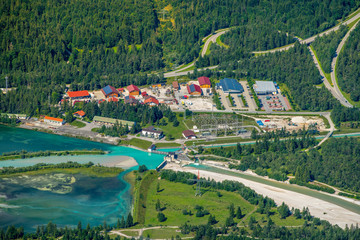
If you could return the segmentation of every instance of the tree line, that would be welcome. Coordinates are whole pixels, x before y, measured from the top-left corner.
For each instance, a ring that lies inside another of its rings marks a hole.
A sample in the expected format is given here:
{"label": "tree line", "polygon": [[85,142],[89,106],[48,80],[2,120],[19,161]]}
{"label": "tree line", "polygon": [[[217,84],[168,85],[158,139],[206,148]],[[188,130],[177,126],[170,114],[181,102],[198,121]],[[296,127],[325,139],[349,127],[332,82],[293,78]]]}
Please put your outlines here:
{"label": "tree line", "polygon": [[[254,147],[248,147],[251,145],[242,145],[238,144],[236,147],[214,148],[207,150],[209,153],[221,156],[240,160],[240,164],[230,164],[230,168],[243,171],[250,169],[262,176],[268,176],[277,180],[283,181],[287,179],[289,174],[294,175],[298,183],[305,184],[314,180],[344,189],[356,192],[360,192],[360,185],[358,181],[357,174],[360,170],[360,153],[359,155],[360,143],[357,138],[349,138],[345,137],[340,139],[331,138],[321,145],[321,149],[312,149],[307,152],[303,151],[300,143],[298,146],[295,140],[279,141],[275,140],[268,144],[264,141],[256,143]],[[251,151],[259,147],[261,149],[269,146],[270,143],[270,147],[265,151]]]}

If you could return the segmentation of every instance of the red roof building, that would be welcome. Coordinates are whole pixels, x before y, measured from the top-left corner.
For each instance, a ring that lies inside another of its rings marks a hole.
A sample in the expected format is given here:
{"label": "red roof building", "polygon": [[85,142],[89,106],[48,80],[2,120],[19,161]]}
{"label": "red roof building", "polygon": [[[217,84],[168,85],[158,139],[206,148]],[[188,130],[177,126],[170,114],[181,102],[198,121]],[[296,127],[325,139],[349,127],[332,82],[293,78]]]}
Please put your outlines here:
{"label": "red roof building", "polygon": [[120,100],[116,99],[118,98],[112,97],[108,99],[108,102],[117,102]]}
{"label": "red roof building", "polygon": [[118,92],[124,92],[125,91],[124,88],[118,88],[118,90],[117,88]]}
{"label": "red roof building", "polygon": [[140,91],[138,87],[132,84],[127,87],[127,88],[129,92],[130,95],[139,95],[140,93]]}
{"label": "red roof building", "polygon": [[77,117],[81,117],[81,118],[85,116],[86,115],[84,111],[83,110],[79,110],[81,111],[78,111],[72,114]]}
{"label": "red roof building", "polygon": [[141,93],[142,97],[144,97],[148,95],[146,91],[145,91]]}
{"label": "red roof building", "polygon": [[144,102],[146,104],[153,106],[155,105],[159,105],[159,101],[154,97],[151,96],[147,98],[146,99]]}
{"label": "red roof building", "polygon": [[186,139],[191,139],[196,138],[196,137],[195,133],[191,130],[186,130],[182,132],[183,137]]}
{"label": "red roof building", "polygon": [[180,88],[179,83],[177,81],[173,81],[175,82],[172,82],[172,85],[175,90],[179,90]]}
{"label": "red roof building", "polygon": [[205,88],[209,88],[211,87],[211,83],[209,78],[204,76],[200,77],[199,76],[198,80],[200,87]]}
{"label": "red roof building", "polygon": [[187,85],[187,89],[190,95],[200,95],[202,94],[202,90],[201,90],[200,86],[199,86],[195,84],[189,84],[191,85]]}
{"label": "red roof building", "polygon": [[81,98],[89,98],[90,96],[89,92],[85,90],[81,91],[79,91],[67,92],[67,94],[70,98],[74,99]]}

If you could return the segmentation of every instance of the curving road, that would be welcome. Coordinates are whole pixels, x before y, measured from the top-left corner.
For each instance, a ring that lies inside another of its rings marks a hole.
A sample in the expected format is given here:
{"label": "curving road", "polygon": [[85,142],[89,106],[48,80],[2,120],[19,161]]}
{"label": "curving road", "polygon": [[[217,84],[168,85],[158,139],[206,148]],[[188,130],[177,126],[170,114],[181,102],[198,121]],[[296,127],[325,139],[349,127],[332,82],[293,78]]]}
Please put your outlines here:
{"label": "curving road", "polygon": [[346,100],[339,88],[338,85],[336,77],[336,67],[337,61],[341,51],[345,44],[345,43],[349,37],[351,32],[355,29],[358,24],[360,20],[358,20],[346,34],[345,36],[340,43],[336,51],[335,56],[332,61],[331,66],[332,71],[331,74],[331,79],[334,85],[334,89],[335,91],[338,95],[343,97],[345,102],[341,102],[344,106],[349,107],[353,107],[353,105]]}
{"label": "curving road", "polygon": [[[332,32],[337,31],[340,27],[342,25],[348,25],[356,21],[360,18],[360,11],[359,13],[355,15],[349,19],[323,32],[308,38],[303,40],[299,40],[300,44],[308,44],[313,42],[318,37],[322,37],[322,36],[330,34]],[[295,44],[291,44],[286,46],[274,49],[263,51],[256,51],[252,53],[259,54],[272,53],[274,52],[285,51],[293,47],[294,45]],[[360,8],[356,10],[357,12]]]}
{"label": "curving road", "polygon": [[[224,34],[230,30],[230,28],[226,28],[228,29],[222,29],[218,30],[216,34],[211,34],[202,39],[204,40],[203,41],[207,38],[208,38],[205,42],[204,46],[201,52],[201,57],[204,57],[208,48],[209,48],[211,42],[212,43],[216,43],[217,38]],[[196,61],[195,59],[195,61],[185,67],[182,67],[173,71],[165,73],[164,72],[164,77],[166,78],[178,76],[183,76],[188,74],[189,73],[193,73],[194,70],[183,71],[190,68],[194,66]],[[200,71],[208,69],[214,69],[218,67],[216,66],[211,66],[201,69],[199,69]]]}

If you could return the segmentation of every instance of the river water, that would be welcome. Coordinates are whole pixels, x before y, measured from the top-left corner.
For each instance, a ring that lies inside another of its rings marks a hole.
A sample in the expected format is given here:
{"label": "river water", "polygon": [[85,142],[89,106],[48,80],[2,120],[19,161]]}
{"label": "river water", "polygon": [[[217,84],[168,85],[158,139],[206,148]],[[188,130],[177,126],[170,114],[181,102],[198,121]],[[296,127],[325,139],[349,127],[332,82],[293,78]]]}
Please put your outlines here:
{"label": "river water", "polygon": [[[117,177],[111,178],[97,178],[78,175],[73,177],[77,180],[67,186],[72,190],[63,194],[56,191],[44,191],[41,180],[31,177],[27,179],[22,179],[17,182],[9,179],[0,179],[0,227],[5,228],[10,225],[23,226],[26,231],[34,231],[37,225],[43,225],[51,221],[61,226],[76,226],[80,220],[84,226],[89,222],[92,226],[101,224],[105,221],[109,224],[115,224],[117,219],[128,214],[131,207],[131,195],[129,191],[130,185],[122,179],[126,172],[137,168],[137,166],[129,169]],[[25,150],[29,152],[51,150],[100,149],[111,153],[103,155],[56,156],[0,161],[0,167],[20,167],[33,165],[37,163],[57,163],[71,161],[86,163],[91,161],[95,164],[113,162],[119,159],[119,155],[133,157],[139,165],[145,164],[150,169],[155,169],[163,160],[163,155],[149,153],[131,148],[111,145],[50,134],[17,128],[12,128],[0,125],[0,154],[7,152]],[[55,176],[49,176],[45,181],[50,181],[48,185],[56,184],[60,181],[60,188],[63,187],[62,179],[53,180]],[[30,184],[21,184],[22,181]]]}

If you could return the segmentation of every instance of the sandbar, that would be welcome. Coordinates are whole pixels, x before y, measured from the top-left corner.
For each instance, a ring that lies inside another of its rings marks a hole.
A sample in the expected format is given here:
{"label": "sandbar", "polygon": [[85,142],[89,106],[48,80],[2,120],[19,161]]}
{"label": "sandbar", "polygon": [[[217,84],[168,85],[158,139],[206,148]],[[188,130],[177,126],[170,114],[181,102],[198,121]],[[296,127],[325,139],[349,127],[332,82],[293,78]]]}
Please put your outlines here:
{"label": "sandbar", "polygon": [[127,169],[139,165],[133,157],[125,156],[115,156],[117,157],[110,161],[105,161],[107,162],[100,164],[107,167],[117,167]]}

